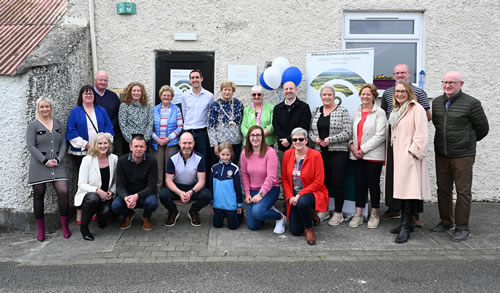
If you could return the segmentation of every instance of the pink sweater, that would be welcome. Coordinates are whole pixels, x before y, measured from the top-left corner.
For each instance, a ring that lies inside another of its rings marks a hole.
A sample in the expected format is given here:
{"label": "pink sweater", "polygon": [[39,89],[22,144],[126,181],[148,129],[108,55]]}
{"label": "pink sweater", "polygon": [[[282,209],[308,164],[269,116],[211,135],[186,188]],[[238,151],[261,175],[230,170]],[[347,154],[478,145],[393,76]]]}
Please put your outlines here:
{"label": "pink sweater", "polygon": [[243,185],[245,194],[250,194],[250,190],[258,190],[264,194],[266,194],[270,191],[272,187],[280,187],[278,176],[278,159],[275,150],[269,147],[268,148],[265,156],[261,158],[258,153],[254,153],[248,158],[246,158],[244,149],[241,154],[240,159],[241,178]]}

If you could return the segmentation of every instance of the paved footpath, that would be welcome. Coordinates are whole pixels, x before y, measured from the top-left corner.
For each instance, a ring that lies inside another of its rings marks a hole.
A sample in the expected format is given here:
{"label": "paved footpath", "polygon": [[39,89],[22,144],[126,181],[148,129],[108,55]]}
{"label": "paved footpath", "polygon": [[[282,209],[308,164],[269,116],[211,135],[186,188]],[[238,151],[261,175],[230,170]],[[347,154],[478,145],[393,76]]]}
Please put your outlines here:
{"label": "paved footpath", "polygon": [[243,262],[266,261],[288,262],[301,261],[340,261],[352,262],[370,260],[500,260],[500,213],[500,203],[473,203],[471,214],[472,238],[467,241],[457,243],[450,240],[451,233],[431,233],[429,229],[439,222],[437,204],[427,204],[423,216],[425,228],[416,228],[407,244],[394,244],[395,235],[389,233],[390,229],[398,225],[399,220],[382,221],[378,229],[367,229],[366,224],[357,228],[349,228],[346,222],[337,227],[329,227],[325,221],[315,228],[318,243],[313,246],[306,245],[305,238],[292,236],[288,231],[282,235],[273,234],[274,223],[267,223],[260,231],[250,231],[244,223],[238,230],[232,231],[226,228],[212,228],[209,208],[201,213],[202,227],[192,227],[187,217],[187,207],[180,207],[181,215],[175,227],[165,227],[166,211],[161,207],[153,214],[153,230],[145,232],[142,228],[141,210],[137,212],[131,228],[127,230],[119,230],[119,221],[112,222],[104,229],[99,229],[95,223],[90,226],[96,240],[92,242],[82,240],[77,224],[70,225],[73,235],[70,239],[63,239],[61,231],[48,235],[44,242],[37,242],[35,233],[13,233],[0,235],[0,262],[15,262],[21,265],[57,265],[80,264],[123,263],[215,262]]}

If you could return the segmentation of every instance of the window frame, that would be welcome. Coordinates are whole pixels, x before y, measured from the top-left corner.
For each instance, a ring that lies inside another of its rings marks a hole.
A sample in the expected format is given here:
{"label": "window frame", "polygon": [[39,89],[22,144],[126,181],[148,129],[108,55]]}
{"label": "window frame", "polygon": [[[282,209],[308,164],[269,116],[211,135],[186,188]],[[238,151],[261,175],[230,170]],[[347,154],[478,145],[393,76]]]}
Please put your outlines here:
{"label": "window frame", "polygon": [[[344,12],[343,21],[342,44],[342,48],[346,50],[347,43],[416,43],[416,65],[415,72],[411,73],[415,75],[415,81],[417,85],[420,78],[419,73],[423,68],[424,61],[423,58],[423,46],[424,42],[423,33],[424,29],[423,16],[423,12]],[[413,20],[413,34],[350,34],[350,20]],[[376,71],[374,74],[378,74]]]}

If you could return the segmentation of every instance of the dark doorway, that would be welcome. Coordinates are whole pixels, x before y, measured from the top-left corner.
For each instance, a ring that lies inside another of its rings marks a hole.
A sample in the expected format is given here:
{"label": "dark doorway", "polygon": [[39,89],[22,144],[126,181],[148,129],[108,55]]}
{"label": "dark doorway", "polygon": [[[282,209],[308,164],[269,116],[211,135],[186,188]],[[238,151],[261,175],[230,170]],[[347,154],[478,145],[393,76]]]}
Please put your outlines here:
{"label": "dark doorway", "polygon": [[[176,86],[172,84],[171,76],[172,70],[176,70],[180,71],[185,70],[200,69],[203,74],[203,80],[202,87],[213,93],[214,91],[214,52],[186,52],[170,51],[168,52],[157,52],[156,59],[156,87],[154,96],[155,98],[155,104],[160,103],[159,94],[159,89],[164,85],[169,85],[172,87]],[[177,87],[186,90],[190,89],[189,80],[179,80],[175,77]]]}

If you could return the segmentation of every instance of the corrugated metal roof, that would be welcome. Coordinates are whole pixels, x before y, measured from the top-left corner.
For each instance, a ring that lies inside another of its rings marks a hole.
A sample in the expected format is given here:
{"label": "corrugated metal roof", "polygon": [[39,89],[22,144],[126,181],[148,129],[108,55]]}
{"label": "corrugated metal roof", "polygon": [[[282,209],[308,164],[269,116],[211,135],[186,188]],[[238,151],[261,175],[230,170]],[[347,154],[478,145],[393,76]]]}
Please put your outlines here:
{"label": "corrugated metal roof", "polygon": [[67,6],[67,0],[0,0],[0,75],[13,75],[28,55],[43,39],[55,25],[58,20],[66,10]]}

